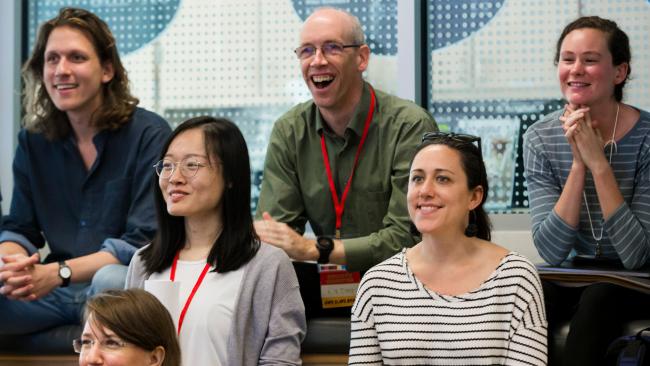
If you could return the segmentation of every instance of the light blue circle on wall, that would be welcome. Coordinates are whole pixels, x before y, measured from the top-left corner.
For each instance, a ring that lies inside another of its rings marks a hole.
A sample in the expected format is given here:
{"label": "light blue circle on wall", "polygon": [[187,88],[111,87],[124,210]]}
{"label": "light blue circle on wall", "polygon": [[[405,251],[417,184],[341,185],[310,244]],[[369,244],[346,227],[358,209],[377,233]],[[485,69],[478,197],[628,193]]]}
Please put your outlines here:
{"label": "light blue circle on wall", "polygon": [[[37,1],[30,1],[28,9],[30,22],[29,30],[37,30],[42,23],[56,16],[62,7],[71,6],[86,9],[94,13],[108,24],[117,42],[119,53],[123,56],[144,46],[160,35],[171,22],[179,7],[180,0],[79,0],[74,2],[57,0],[41,0]],[[36,38],[36,33],[29,35],[30,51]]]}
{"label": "light blue circle on wall", "polygon": [[[487,24],[498,12],[503,6],[504,0],[431,0],[427,8],[429,26],[432,51],[444,47],[466,38]],[[343,1],[321,0],[292,0],[295,11],[303,21],[317,8],[325,6],[331,6],[343,9],[359,18],[367,38],[367,42],[371,48],[374,54],[393,55],[397,54],[397,0],[351,0]]]}
{"label": "light blue circle on wall", "polygon": [[366,42],[370,47],[373,54],[388,55],[397,55],[397,0],[351,0],[343,1],[321,0],[292,0],[294,9],[299,17],[303,21],[317,8],[328,6],[345,10],[358,18],[364,30],[366,37]]}

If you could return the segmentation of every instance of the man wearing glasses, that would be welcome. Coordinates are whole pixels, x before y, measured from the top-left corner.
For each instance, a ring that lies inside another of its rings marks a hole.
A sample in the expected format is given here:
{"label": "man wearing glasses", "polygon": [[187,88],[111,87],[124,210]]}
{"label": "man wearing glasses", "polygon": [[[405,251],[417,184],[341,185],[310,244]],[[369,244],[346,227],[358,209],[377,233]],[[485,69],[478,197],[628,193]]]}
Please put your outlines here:
{"label": "man wearing glasses", "polygon": [[[285,250],[289,256],[298,261],[313,261],[346,265],[349,271],[363,271],[391,256],[405,246],[412,246],[417,240],[410,232],[405,196],[410,159],[424,132],[437,130],[435,122],[427,112],[415,104],[373,89],[371,85],[363,80],[362,74],[368,66],[370,51],[357,18],[344,11],[332,8],[322,8],[315,11],[305,22],[300,35],[300,45],[295,51],[300,62],[303,77],[312,95],[313,100],[297,105],[276,122],[270,138],[255,226],[262,240]],[[296,266],[303,293],[319,287],[314,264],[303,274],[299,262]],[[306,299],[307,317],[315,315],[314,307],[321,305],[317,292],[314,299]],[[302,235],[308,220],[318,239],[309,239]]]}

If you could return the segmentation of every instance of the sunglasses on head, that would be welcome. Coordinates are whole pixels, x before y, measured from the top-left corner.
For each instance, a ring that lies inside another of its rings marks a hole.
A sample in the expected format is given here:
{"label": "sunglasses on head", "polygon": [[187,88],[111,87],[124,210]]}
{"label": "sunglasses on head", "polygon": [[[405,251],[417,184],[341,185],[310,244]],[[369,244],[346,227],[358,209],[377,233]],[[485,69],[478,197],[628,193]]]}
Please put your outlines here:
{"label": "sunglasses on head", "polygon": [[434,132],[429,132],[425,133],[422,137],[422,142],[431,141],[454,141],[464,143],[469,143],[471,144],[476,143],[480,153],[481,151],[481,138],[477,136],[466,134],[450,132],[443,132],[438,131]]}

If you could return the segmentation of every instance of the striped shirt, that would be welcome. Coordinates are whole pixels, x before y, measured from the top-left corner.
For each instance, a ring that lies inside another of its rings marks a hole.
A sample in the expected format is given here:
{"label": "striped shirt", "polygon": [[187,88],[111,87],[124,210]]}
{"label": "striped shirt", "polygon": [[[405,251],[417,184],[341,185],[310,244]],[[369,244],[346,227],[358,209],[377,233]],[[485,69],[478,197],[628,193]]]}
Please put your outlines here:
{"label": "striped shirt", "polygon": [[360,285],[352,312],[352,328],[349,365],[490,365],[497,364],[520,365],[547,365],[547,325],[540,281],[535,268],[525,257],[511,252],[503,258],[493,273],[475,290],[465,294],[452,296],[438,294],[427,289],[410,270],[403,251],[370,269],[365,275]]}
{"label": "striped shirt", "polygon": [[[578,228],[573,228],[558,216],[553,209],[565,185],[571,168],[573,156],[559,120],[562,111],[556,111],[530,127],[524,137],[524,162],[532,221],[533,240],[541,257],[550,264],[557,265],[566,259],[573,249],[578,254],[595,254],[596,244],[584,200],[582,202]],[[650,113],[640,110],[640,118],[631,130],[617,142],[617,148],[612,151],[611,167],[625,202],[604,222],[592,176],[588,171],[585,177],[585,192],[594,233],[598,238],[602,227],[601,251],[603,256],[609,258],[620,258],[626,268],[639,268],[647,262],[650,250]],[[612,144],[604,148],[608,158]]]}

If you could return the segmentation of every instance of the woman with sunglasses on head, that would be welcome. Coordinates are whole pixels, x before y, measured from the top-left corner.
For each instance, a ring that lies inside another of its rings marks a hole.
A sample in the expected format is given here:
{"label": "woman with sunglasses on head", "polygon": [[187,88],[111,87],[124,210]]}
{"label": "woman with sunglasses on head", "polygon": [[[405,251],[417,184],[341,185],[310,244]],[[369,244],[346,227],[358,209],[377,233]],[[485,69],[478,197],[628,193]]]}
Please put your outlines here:
{"label": "woman with sunglasses on head", "polygon": [[408,212],[415,229],[422,235],[422,241],[410,249],[406,249],[369,270],[362,280],[352,312],[352,329],[349,365],[384,363],[396,364],[471,364],[546,365],[546,324],[541,287],[535,268],[527,259],[490,242],[490,226],[488,217],[483,208],[488,192],[487,176],[480,150],[473,142],[480,142],[479,137],[440,133],[426,133],[411,163],[407,197]]}
{"label": "woman with sunglasses on head", "polygon": [[300,364],[300,346],[306,327],[303,306],[296,276],[289,258],[281,249],[261,243],[254,229],[250,208],[250,166],[246,143],[238,127],[228,120],[209,117],[197,117],[180,124],[163,147],[161,159],[155,166],[159,179],[155,188],[155,202],[160,229],[152,244],[137,252],[129,268],[126,287],[144,287],[146,280],[179,282],[177,326],[185,365],[215,365]]}
{"label": "woman with sunglasses on head", "polygon": [[174,324],[166,308],[152,295],[140,289],[130,289],[128,290],[109,290],[99,294],[88,301],[85,311],[85,325],[81,337],[73,341],[74,350],[80,354],[79,361],[80,366],[102,365],[107,366],[181,366],[181,355]]}
{"label": "woman with sunglasses on head", "polygon": [[[593,16],[579,18],[565,27],[557,43],[555,59],[560,88],[567,102],[565,108],[549,115],[529,128],[524,139],[524,161],[532,218],[534,243],[543,259],[550,264],[557,265],[575,255],[594,264],[613,262],[632,270],[646,264],[650,253],[650,140],[650,114],[622,102],[623,88],[630,74],[631,53],[628,37],[613,21]],[[621,332],[624,320],[646,315],[650,302],[646,295],[614,285],[601,283],[579,288],[564,288],[544,281],[551,330],[563,316],[572,320],[563,356],[566,365],[596,365],[601,363],[608,344]],[[626,304],[625,311],[620,311],[620,304]]]}

